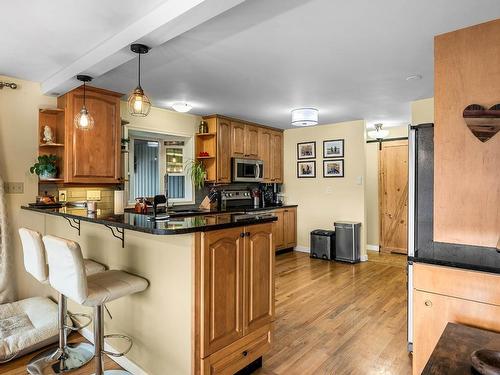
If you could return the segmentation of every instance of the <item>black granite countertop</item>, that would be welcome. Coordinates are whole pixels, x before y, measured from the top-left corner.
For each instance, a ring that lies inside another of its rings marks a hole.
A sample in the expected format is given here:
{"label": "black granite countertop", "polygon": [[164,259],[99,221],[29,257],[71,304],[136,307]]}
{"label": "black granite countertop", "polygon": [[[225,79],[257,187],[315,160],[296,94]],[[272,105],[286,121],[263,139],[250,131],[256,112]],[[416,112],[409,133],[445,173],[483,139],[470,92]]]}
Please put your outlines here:
{"label": "black granite countertop", "polygon": [[424,263],[486,272],[496,273],[500,273],[500,252],[495,248],[445,243],[438,242],[434,242],[427,247],[417,250],[415,256],[409,256],[407,260],[419,263]]}
{"label": "black granite countertop", "polygon": [[468,375],[479,374],[471,367],[471,353],[477,350],[481,349],[500,350],[500,334],[498,333],[452,323],[448,323],[430,357],[421,375],[446,375],[450,374],[457,375]]}
{"label": "black granite countertop", "polygon": [[113,214],[112,210],[98,210],[98,213],[88,214],[86,208],[71,208],[67,207],[59,208],[36,208],[22,205],[22,209],[36,212],[44,214],[52,215],[100,224],[146,233],[158,235],[169,235],[190,233],[251,225],[276,221],[276,217],[271,215],[267,217],[258,217],[241,220],[240,221],[237,214],[228,212],[224,213],[218,213],[206,212],[188,216],[172,217],[164,221],[150,221],[148,215],[126,212],[121,215],[117,215]]}
{"label": "black granite countertop", "polygon": [[[262,211],[270,211],[278,209],[282,209],[298,207],[298,205],[294,204],[288,204],[284,205],[269,205],[265,207],[255,207],[252,205],[243,205],[231,207],[224,209],[201,210],[198,209],[198,205],[176,205],[168,210],[174,212],[178,211],[193,210],[200,210],[198,213],[193,213],[192,216],[211,214],[234,213],[248,213]],[[124,211],[134,213],[134,208],[129,208]],[[152,211],[152,208],[148,208],[149,211]]]}

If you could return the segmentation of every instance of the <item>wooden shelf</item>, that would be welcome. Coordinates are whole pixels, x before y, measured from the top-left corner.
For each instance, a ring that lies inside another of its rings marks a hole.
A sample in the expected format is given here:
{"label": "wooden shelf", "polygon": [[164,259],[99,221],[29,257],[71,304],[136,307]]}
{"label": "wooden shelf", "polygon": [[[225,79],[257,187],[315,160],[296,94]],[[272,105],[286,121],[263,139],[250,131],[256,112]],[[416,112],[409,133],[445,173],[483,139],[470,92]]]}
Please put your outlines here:
{"label": "wooden shelf", "polygon": [[62,113],[64,113],[64,109],[58,108],[42,108],[38,111],[40,111],[40,113],[50,114],[54,115]]}
{"label": "wooden shelf", "polygon": [[196,133],[196,136],[201,137],[211,137],[216,135],[216,133],[212,133],[214,132],[210,133]]}
{"label": "wooden shelf", "polygon": [[216,157],[214,156],[197,156],[197,159],[213,159]]}
{"label": "wooden shelf", "polygon": [[39,147],[64,147],[64,144],[57,143],[54,143],[50,144],[40,144]]}
{"label": "wooden shelf", "polygon": [[60,183],[64,182],[64,179],[62,178],[54,178],[56,179],[51,179],[43,180],[39,179],[39,183],[43,183],[47,184],[52,183]]}

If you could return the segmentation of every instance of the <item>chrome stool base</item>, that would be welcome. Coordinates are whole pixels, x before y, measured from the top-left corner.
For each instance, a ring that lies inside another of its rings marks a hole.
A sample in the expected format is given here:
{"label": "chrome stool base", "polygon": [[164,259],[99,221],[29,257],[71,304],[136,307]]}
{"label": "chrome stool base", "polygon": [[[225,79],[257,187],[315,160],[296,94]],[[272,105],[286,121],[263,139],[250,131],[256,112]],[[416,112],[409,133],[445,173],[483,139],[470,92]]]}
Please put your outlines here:
{"label": "chrome stool base", "polygon": [[52,347],[40,353],[33,357],[27,367],[27,370],[30,375],[41,375],[58,374],[80,368],[91,361],[94,356],[94,346],[87,343],[78,343],[74,344],[68,344],[65,349],[63,355],[59,347]]}

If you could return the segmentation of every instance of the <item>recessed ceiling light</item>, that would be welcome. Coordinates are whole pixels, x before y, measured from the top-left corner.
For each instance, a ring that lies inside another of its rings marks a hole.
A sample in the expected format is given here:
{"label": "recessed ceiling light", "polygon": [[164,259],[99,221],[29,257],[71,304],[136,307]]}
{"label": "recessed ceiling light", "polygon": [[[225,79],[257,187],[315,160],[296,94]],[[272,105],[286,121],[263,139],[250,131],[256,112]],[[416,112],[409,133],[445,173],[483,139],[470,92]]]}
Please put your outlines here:
{"label": "recessed ceiling light", "polygon": [[407,81],[419,80],[422,79],[422,75],[418,74],[414,74],[416,75],[411,75],[407,77],[406,78]]}
{"label": "recessed ceiling light", "polygon": [[315,108],[300,108],[292,110],[292,117],[291,124],[295,126],[312,126],[318,124],[318,115],[319,111]]}
{"label": "recessed ceiling light", "polygon": [[173,104],[172,103],[172,107],[175,111],[183,113],[188,112],[192,109],[192,106],[190,104],[183,102],[177,102]]}

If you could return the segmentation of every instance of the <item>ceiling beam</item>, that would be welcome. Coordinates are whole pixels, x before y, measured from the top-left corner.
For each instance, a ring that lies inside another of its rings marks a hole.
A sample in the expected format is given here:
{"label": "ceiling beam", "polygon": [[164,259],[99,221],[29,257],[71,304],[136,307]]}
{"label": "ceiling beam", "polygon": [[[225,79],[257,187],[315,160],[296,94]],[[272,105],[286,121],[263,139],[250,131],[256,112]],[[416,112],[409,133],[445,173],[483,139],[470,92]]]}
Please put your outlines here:
{"label": "ceiling beam", "polygon": [[136,42],[141,42],[153,48],[166,42],[245,1],[246,0],[168,0],[149,13],[91,50],[41,83],[41,89],[44,94],[57,95],[64,93],[80,85],[75,75],[83,73],[96,77],[100,76],[137,56],[129,50],[129,45]]}

